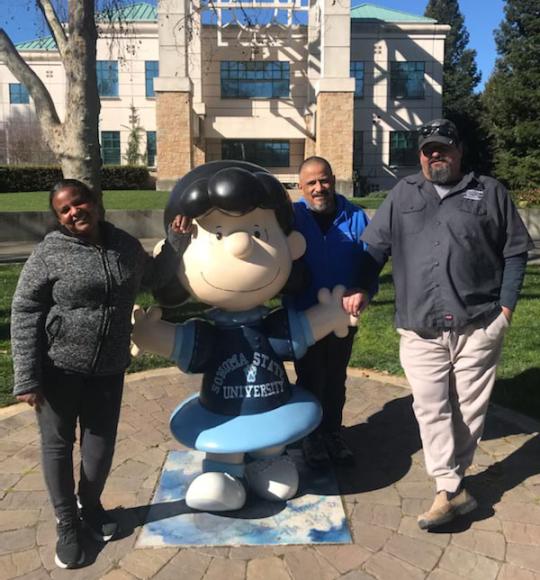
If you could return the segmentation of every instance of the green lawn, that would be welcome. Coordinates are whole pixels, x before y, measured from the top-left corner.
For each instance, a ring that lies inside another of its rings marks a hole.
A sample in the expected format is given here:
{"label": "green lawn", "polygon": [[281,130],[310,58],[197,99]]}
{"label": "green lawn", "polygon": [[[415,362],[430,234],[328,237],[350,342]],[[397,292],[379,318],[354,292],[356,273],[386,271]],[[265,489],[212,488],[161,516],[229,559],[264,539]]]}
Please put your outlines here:
{"label": "green lawn", "polygon": [[[521,296],[511,326],[506,335],[501,362],[498,368],[498,378],[493,397],[495,402],[540,419],[540,326],[537,321],[540,310],[540,266],[528,266]],[[351,366],[370,368],[393,374],[403,374],[398,357],[399,338],[392,325],[394,309],[393,302],[394,294],[389,267],[386,267],[382,274],[379,293],[361,319],[359,332],[356,339],[351,360]]]}
{"label": "green lawn", "polygon": [[377,209],[382,202],[386,198],[383,196],[371,196],[367,197],[355,197],[350,200],[356,205],[364,209]]}
{"label": "green lawn", "polygon": [[394,374],[403,374],[399,363],[398,352],[399,339],[393,325],[394,307],[394,289],[389,264],[381,272],[379,291],[367,310],[363,314],[359,323],[359,330],[356,336],[350,363],[351,366],[374,369],[383,372],[388,372]]}
{"label": "green lawn", "polygon": [[[538,320],[540,301],[540,266],[528,266],[520,302],[507,335],[494,396],[495,401],[540,419],[540,396],[538,392],[540,381],[540,327]],[[393,328],[394,294],[389,265],[382,272],[379,294],[361,318],[359,333],[356,338],[350,365],[395,374],[402,374],[398,357],[398,337]],[[12,382],[11,362],[9,354],[9,310],[12,296],[21,265],[0,266],[0,407],[14,402],[11,396]],[[203,308],[195,302],[188,302],[181,307],[165,313],[164,318],[178,323],[201,313]],[[134,360],[128,372],[171,365],[166,359],[151,355],[144,355]],[[152,305],[152,296],[142,292],[137,301],[144,306]]]}
{"label": "green lawn", "polygon": [[[146,190],[115,190],[104,192],[104,208],[114,210],[119,209],[131,210],[164,209],[169,196],[169,192]],[[0,211],[12,212],[35,211],[48,211],[48,192],[19,192],[17,193],[0,193]],[[351,198],[354,203],[366,209],[376,209],[385,197],[366,197],[364,198]]]}
{"label": "green lawn", "polygon": [[[115,210],[164,209],[169,196],[169,192],[148,190],[114,190],[104,192],[104,204],[107,209]],[[0,211],[14,212],[31,211],[48,211],[48,192],[19,192],[17,193],[0,193]]]}
{"label": "green lawn", "polygon": [[[148,190],[116,190],[104,192],[104,204],[106,209],[117,210],[133,210],[164,209],[169,196],[169,192]],[[48,211],[48,192],[19,192],[17,193],[0,193],[0,211],[13,212],[36,211]],[[365,209],[377,209],[384,199],[384,191],[379,194],[366,197],[350,198],[353,203]],[[535,207],[532,203],[529,207]]]}
{"label": "green lawn", "polygon": [[10,355],[9,326],[11,302],[12,296],[14,292],[21,267],[18,265],[5,265],[0,267],[0,406],[5,406],[13,402],[11,395],[13,383],[11,359]]}

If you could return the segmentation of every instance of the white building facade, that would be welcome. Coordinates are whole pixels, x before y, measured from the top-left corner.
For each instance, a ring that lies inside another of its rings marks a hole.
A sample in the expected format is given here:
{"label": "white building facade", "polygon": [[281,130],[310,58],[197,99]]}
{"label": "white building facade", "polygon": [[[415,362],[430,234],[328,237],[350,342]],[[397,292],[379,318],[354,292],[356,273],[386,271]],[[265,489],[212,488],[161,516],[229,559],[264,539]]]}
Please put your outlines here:
{"label": "white building facade", "polygon": [[[140,142],[138,162],[157,168],[158,188],[167,188],[187,171],[202,162],[226,158],[244,159],[263,165],[286,182],[295,182],[298,164],[312,153],[326,156],[333,165],[342,192],[351,194],[354,183],[363,193],[391,187],[398,178],[417,169],[416,130],[422,123],[441,115],[442,69],[445,35],[450,28],[431,19],[366,4],[351,8],[346,0],[337,6],[330,0],[312,0],[309,6],[299,0],[290,4],[301,17],[249,27],[233,18],[218,23],[193,10],[194,3],[187,0],[161,0],[158,10],[149,4],[138,3],[123,10],[121,33],[102,23],[97,48],[97,75],[101,100],[100,137],[104,164],[126,163],[129,138],[136,133]],[[0,62],[0,163],[33,162],[32,153],[21,156],[21,134],[34,123],[33,106],[24,86]],[[64,112],[65,78],[63,66],[51,38],[18,44],[17,48],[50,91],[62,119]],[[227,4],[216,4],[227,15]]]}

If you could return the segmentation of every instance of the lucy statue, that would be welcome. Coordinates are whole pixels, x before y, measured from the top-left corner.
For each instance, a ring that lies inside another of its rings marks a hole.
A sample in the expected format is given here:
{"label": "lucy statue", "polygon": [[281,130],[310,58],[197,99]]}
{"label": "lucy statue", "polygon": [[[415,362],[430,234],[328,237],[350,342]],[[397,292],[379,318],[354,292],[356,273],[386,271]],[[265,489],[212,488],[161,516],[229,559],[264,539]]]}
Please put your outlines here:
{"label": "lucy statue", "polygon": [[245,504],[247,488],[266,500],[283,501],[292,498],[299,488],[297,467],[284,452],[287,445],[302,438],[316,428],[321,418],[320,406],[311,394],[289,382],[282,362],[302,357],[308,347],[331,332],[343,337],[357,321],[342,309],[343,287],[320,291],[318,304],[303,312],[281,308],[270,310],[264,304],[281,292],[290,281],[293,264],[305,252],[305,239],[293,227],[292,203],[281,183],[263,168],[249,163],[233,161],[216,161],[198,167],[184,176],[173,189],[165,213],[166,224],[178,214],[192,220],[185,242],[177,275],[179,283],[156,296],[163,305],[178,304],[190,296],[212,307],[203,319],[191,319],[179,325],[161,320],[160,308],[135,309],[133,339],[137,351],[147,351],[169,357],[183,372],[204,374],[200,392],[181,403],[171,415],[170,428],[176,439],[186,446],[206,453],[201,474],[195,477],[187,490],[186,503],[190,508],[212,511],[237,510]]}

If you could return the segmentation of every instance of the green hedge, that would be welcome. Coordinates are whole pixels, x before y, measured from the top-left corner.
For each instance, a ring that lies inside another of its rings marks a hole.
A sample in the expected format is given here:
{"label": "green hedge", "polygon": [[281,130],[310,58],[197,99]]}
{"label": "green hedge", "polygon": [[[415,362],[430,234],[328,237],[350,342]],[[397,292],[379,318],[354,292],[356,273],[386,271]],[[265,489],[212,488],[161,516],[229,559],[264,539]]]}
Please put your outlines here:
{"label": "green hedge", "polygon": [[531,207],[540,205],[540,188],[530,188],[528,189],[517,190],[512,192],[512,196],[515,202],[518,207],[523,208]]}
{"label": "green hedge", "polygon": [[[47,191],[58,181],[63,177],[59,167],[49,166],[0,166],[0,192]],[[105,166],[102,170],[102,190],[154,189],[154,184],[146,167],[136,166]]]}

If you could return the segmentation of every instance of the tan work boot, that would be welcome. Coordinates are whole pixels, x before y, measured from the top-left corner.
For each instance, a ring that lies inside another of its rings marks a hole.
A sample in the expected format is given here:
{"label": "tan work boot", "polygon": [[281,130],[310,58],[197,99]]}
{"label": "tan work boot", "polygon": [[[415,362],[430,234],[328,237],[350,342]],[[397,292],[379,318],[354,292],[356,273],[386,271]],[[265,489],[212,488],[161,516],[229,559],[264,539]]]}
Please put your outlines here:
{"label": "tan work boot", "polygon": [[462,489],[452,497],[449,500],[456,515],[463,515],[468,513],[472,511],[478,507],[478,504],[475,498],[465,489]]}
{"label": "tan work boot", "polygon": [[429,510],[418,516],[417,521],[418,524],[421,529],[429,529],[446,523],[452,520],[455,516],[453,507],[448,498],[449,493],[445,491],[439,491],[436,495],[433,503]]}
{"label": "tan work boot", "polygon": [[477,507],[477,503],[474,497],[469,494],[464,488],[454,493],[443,491],[438,492],[430,509],[426,512],[420,515],[417,520],[418,524],[421,529],[428,529],[442,525],[451,521],[457,516],[466,514],[472,511]]}

